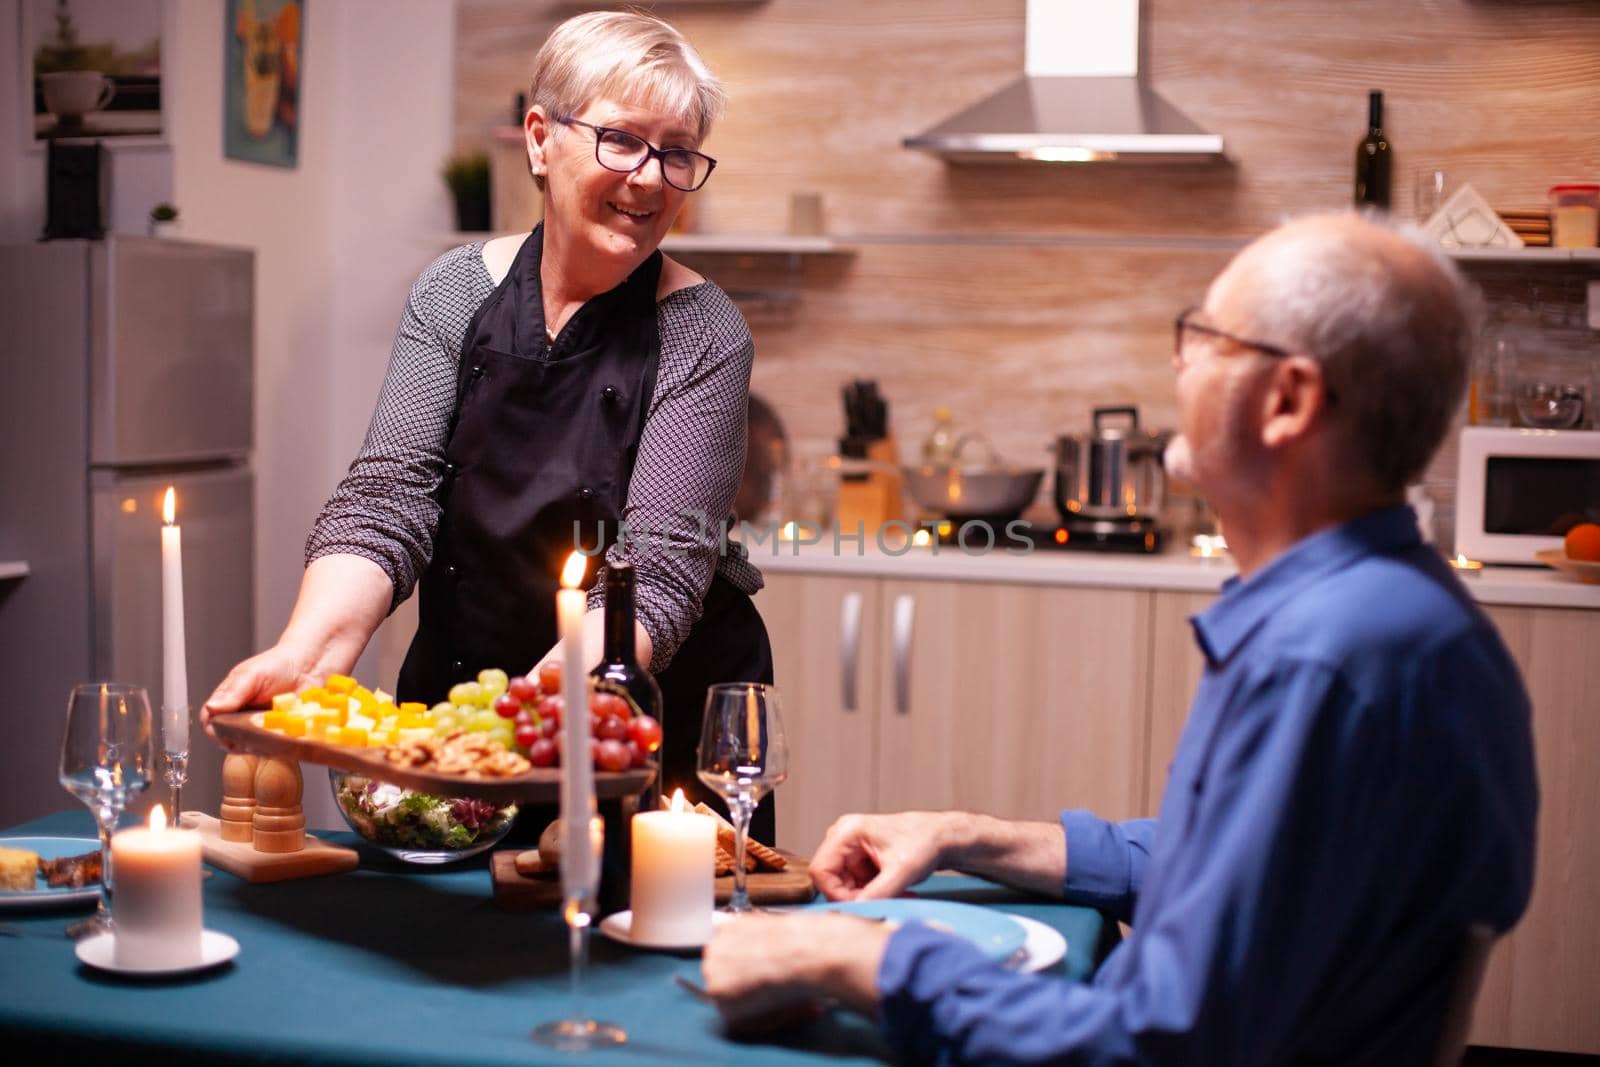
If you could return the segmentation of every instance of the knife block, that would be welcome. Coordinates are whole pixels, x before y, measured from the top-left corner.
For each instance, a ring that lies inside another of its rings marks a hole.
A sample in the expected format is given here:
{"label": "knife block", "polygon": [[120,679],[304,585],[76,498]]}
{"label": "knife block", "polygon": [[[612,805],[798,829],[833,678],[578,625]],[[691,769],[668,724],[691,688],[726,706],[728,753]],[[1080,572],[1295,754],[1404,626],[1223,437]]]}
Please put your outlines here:
{"label": "knife block", "polygon": [[867,444],[866,459],[889,467],[864,474],[841,475],[836,508],[836,528],[842,536],[853,536],[859,527],[870,544],[875,541],[882,526],[887,522],[903,520],[902,480],[898,472],[898,459],[896,446],[892,435]]}

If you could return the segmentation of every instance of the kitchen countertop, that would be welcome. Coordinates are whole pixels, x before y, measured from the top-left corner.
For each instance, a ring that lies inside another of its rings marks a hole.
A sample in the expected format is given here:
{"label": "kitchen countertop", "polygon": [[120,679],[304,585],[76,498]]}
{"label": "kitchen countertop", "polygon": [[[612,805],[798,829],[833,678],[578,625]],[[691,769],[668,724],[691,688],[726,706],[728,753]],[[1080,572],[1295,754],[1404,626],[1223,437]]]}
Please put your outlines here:
{"label": "kitchen countertop", "polygon": [[[1121,588],[1189,592],[1214,592],[1237,570],[1229,557],[1199,559],[1183,549],[1150,556],[1110,552],[1038,550],[1026,553],[997,550],[971,555],[953,546],[910,547],[897,554],[845,539],[837,547],[827,538],[817,545],[773,540],[746,546],[753,563],[767,574],[801,573],[881,578],[1059,585],[1071,587]],[[1497,605],[1556,607],[1600,610],[1600,585],[1583,584],[1546,567],[1489,566],[1462,579],[1479,603]]]}

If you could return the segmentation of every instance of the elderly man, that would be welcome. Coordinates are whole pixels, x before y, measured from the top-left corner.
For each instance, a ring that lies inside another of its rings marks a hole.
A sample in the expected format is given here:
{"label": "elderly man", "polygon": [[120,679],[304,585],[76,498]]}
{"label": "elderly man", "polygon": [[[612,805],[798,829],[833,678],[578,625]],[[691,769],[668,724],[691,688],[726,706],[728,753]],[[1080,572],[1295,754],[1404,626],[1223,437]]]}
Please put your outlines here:
{"label": "elderly man", "polygon": [[1196,484],[1221,517],[1240,573],[1192,624],[1206,663],[1157,819],[1112,824],[1084,811],[1065,811],[1057,824],[1018,824],[959,812],[847,817],[830,829],[811,871],[829,898],[892,896],[943,866],[1108,910],[1133,928],[1088,985],[1004,971],[965,942],[918,925],[889,929],[843,915],[759,916],[724,925],[704,955],[705,983],[733,1027],[824,996],[876,1016],[895,1050],[909,1062],[1262,1063],[1429,1063],[1440,1038],[1451,983],[1474,925],[1509,929],[1528,901],[1537,800],[1527,696],[1500,639],[1443,561],[1422,542],[1403,495],[1441,441],[1462,398],[1472,337],[1472,297],[1448,262],[1381,224],[1348,215],[1310,218],[1283,227],[1248,246],[1211,285],[1203,305],[1178,317],[1175,361],[1183,431],[1168,461]]}

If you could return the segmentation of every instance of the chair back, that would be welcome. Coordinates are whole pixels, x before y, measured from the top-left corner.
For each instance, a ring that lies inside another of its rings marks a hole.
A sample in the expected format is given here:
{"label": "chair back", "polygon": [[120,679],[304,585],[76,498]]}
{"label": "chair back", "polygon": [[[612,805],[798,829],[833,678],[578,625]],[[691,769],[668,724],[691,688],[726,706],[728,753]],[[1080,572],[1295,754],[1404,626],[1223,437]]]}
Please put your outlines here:
{"label": "chair back", "polygon": [[1479,992],[1495,937],[1493,929],[1483,924],[1474,924],[1468,928],[1465,945],[1453,981],[1435,1060],[1435,1067],[1459,1067],[1465,1052],[1476,998]]}

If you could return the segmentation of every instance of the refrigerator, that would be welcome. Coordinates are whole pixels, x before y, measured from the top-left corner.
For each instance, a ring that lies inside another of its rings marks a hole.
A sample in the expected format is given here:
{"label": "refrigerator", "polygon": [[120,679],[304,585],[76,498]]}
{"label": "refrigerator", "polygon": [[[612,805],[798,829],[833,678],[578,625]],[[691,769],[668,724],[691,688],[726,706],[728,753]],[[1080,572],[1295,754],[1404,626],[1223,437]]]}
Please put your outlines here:
{"label": "refrigerator", "polygon": [[[174,487],[182,536],[188,691],[195,711],[230,667],[253,652],[253,252],[185,241],[115,235],[101,241],[58,241],[0,248],[0,574],[22,574],[0,580],[0,828],[75,804],[57,782],[59,751],[68,691],[80,682],[110,680],[144,685],[151,694],[154,746],[161,766],[162,639],[160,533],[163,490]],[[215,811],[220,795],[220,754],[192,721],[186,808]],[[157,779],[149,789],[165,803],[166,783]]]}

